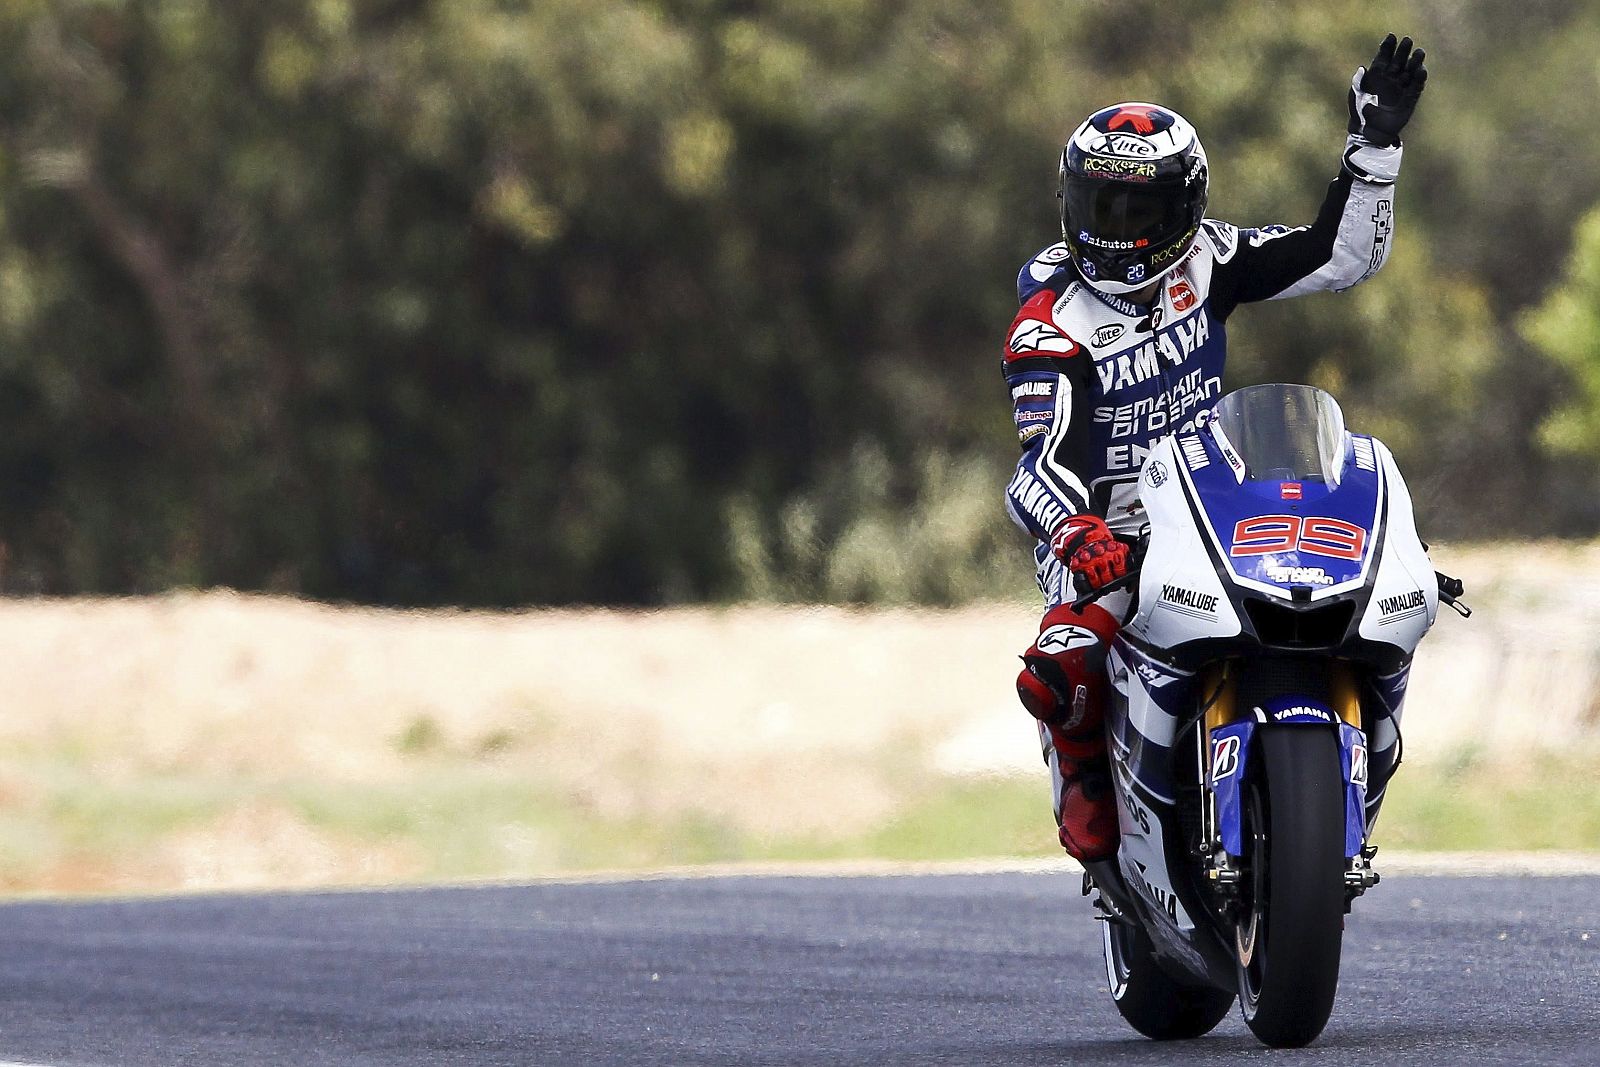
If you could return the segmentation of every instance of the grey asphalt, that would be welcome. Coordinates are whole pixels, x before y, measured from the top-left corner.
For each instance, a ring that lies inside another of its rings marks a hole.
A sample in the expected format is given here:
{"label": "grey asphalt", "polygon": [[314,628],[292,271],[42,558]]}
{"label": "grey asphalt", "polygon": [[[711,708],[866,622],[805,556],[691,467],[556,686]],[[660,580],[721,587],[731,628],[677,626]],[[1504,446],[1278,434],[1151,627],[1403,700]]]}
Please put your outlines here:
{"label": "grey asphalt", "polygon": [[1125,1028],[1106,993],[1097,928],[1072,876],[1010,874],[871,878],[731,878],[350,893],[212,896],[124,901],[14,903],[0,909],[0,1059],[59,1065],[280,1064],[1142,1064],[1165,1063],[1600,1064],[1594,1009],[1600,968],[1600,879],[1391,877],[1360,902],[1347,927],[1344,971],[1333,1018],[1317,1046],[1283,1054],[1262,1049],[1233,1014],[1210,1037],[1180,1045],[1152,1044]]}

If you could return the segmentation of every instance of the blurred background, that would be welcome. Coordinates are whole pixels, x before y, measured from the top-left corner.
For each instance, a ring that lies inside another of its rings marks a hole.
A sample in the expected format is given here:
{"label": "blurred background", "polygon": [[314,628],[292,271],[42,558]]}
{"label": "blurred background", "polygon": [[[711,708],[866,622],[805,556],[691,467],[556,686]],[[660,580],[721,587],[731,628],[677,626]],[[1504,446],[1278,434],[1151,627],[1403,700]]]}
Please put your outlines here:
{"label": "blurred background", "polygon": [[1053,192],[1060,141],[1086,113],[1118,99],[1157,99],[1195,121],[1212,159],[1211,215],[1244,225],[1309,223],[1339,162],[1349,77],[1391,29],[1427,48],[1430,83],[1408,135],[1393,258],[1359,290],[1248,308],[1231,322],[1230,387],[1262,380],[1310,381],[1337,394],[1352,427],[1388,441],[1407,476],[1438,565],[1477,580],[1478,619],[1446,618],[1424,648],[1407,772],[1395,788],[1390,840],[1416,847],[1600,847],[1600,801],[1591,796],[1600,515],[1600,23],[1594,3],[1426,0],[1389,4],[879,0],[5,0],[0,23],[0,648],[0,886],[89,889],[405,879],[783,856],[1050,854],[1047,782],[1008,679],[1036,621],[1027,548],[999,505],[1016,446],[998,360],[1020,263],[1059,234]]}

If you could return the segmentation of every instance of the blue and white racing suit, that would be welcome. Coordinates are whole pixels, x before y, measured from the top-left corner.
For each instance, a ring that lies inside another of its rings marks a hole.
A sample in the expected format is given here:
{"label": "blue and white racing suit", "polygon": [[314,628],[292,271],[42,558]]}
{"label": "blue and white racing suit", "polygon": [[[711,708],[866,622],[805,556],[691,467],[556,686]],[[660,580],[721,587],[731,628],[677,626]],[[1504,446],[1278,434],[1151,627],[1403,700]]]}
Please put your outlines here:
{"label": "blue and white racing suit", "polygon": [[[1019,311],[1008,336],[1003,362],[1022,454],[1005,494],[1012,520],[1036,537],[1035,562],[1049,622],[1035,650],[1045,651],[1046,635],[1070,630],[1098,648],[1085,649],[1085,668],[1103,673],[1104,639],[1067,608],[1074,597],[1070,573],[1051,551],[1050,536],[1071,514],[1100,514],[1116,534],[1137,534],[1144,521],[1138,493],[1140,467],[1150,446],[1167,433],[1193,430],[1221,395],[1228,319],[1240,304],[1352,287],[1377,273],[1388,256],[1393,235],[1393,183],[1399,169],[1402,147],[1376,148],[1351,138],[1340,175],[1332,182],[1315,222],[1308,226],[1245,228],[1206,219],[1180,265],[1162,279],[1148,307],[1098,292],[1082,282],[1062,242],[1046,248],[1025,264],[1018,278]],[[1039,740],[1051,771],[1057,820],[1061,818],[1063,787],[1061,757],[1042,721]],[[1099,603],[1115,620],[1124,617],[1130,595],[1118,591]],[[1403,697],[1404,678],[1397,680],[1394,707]]]}
{"label": "blue and white racing suit", "polygon": [[1402,147],[1376,148],[1352,140],[1345,167],[1331,184],[1315,222],[1308,226],[1245,229],[1207,218],[1178,268],[1163,277],[1153,302],[1145,307],[1092,289],[1075,272],[1063,242],[1042,250],[1023,267],[1018,278],[1019,308],[1002,358],[1022,454],[1006,492],[1007,510],[1016,523],[1039,539],[1036,549],[1040,583],[1050,607],[1073,597],[1062,566],[1050,552],[1049,537],[1066,517],[1080,512],[1101,515],[1114,532],[1136,534],[1143,523],[1137,477],[1149,447],[1168,432],[1191,430],[1221,395],[1228,319],[1240,304],[1350,288],[1375,274],[1387,259],[1393,235],[1393,181],[1398,173]]}

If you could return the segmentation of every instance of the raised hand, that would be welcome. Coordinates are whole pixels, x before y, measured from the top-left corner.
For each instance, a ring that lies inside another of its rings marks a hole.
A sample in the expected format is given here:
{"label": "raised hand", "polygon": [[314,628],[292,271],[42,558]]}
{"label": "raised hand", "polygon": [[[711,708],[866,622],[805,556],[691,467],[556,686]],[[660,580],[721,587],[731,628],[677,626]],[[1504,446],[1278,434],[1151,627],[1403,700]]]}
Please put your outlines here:
{"label": "raised hand", "polygon": [[1370,65],[1358,68],[1353,79],[1349,97],[1349,132],[1378,147],[1389,147],[1400,143],[1400,133],[1410,119],[1426,83],[1425,51],[1414,47],[1410,36],[1398,40],[1390,33],[1383,41]]}

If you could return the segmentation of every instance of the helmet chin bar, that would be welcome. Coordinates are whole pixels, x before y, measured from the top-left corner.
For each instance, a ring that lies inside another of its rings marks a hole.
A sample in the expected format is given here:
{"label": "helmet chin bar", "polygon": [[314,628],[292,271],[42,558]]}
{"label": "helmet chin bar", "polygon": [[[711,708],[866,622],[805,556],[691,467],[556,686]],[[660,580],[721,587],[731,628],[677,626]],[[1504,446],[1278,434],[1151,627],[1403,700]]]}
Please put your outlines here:
{"label": "helmet chin bar", "polygon": [[1083,283],[1097,291],[1108,295],[1123,296],[1143,290],[1158,282],[1176,269],[1185,260],[1188,248],[1185,253],[1174,257],[1172,265],[1140,281],[1133,283],[1108,279],[1091,279],[1078,264],[1076,255],[1072,257],[1075,269]]}

